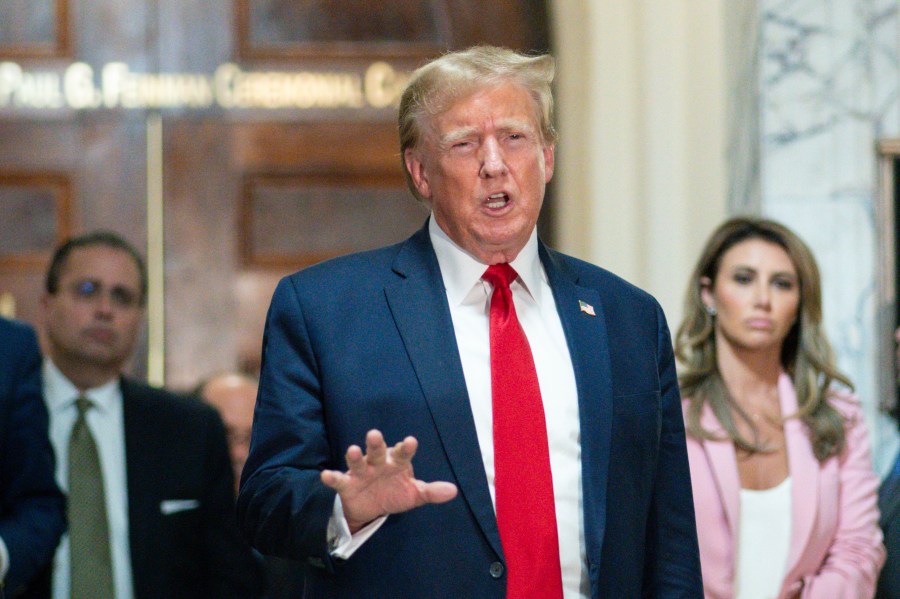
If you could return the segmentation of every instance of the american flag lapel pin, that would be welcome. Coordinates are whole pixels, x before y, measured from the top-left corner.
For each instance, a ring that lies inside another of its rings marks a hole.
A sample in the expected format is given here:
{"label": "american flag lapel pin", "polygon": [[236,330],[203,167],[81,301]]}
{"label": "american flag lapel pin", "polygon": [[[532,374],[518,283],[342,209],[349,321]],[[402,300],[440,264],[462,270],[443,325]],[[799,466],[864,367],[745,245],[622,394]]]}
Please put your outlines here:
{"label": "american flag lapel pin", "polygon": [[581,300],[578,301],[579,307],[581,312],[585,313],[591,316],[596,316],[595,310],[594,310],[593,306]]}

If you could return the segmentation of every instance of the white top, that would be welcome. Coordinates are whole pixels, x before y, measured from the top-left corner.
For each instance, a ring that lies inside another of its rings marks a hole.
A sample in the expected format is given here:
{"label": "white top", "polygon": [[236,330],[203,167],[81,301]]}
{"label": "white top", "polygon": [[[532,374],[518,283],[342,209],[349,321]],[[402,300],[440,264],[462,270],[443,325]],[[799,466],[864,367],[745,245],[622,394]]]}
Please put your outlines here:
{"label": "white top", "polygon": [[784,579],[790,545],[791,529],[791,476],[773,488],[764,490],[740,489],[740,512],[737,554],[737,567],[735,585],[735,599],[775,599],[778,595]]}
{"label": "white top", "polygon": [[[133,599],[133,594],[129,542],[128,505],[122,396],[119,379],[115,378],[102,386],[88,390],[83,394],[95,404],[86,414],[86,422],[96,442],[103,479],[110,540],[114,587],[117,599]],[[43,390],[50,418],[50,436],[56,455],[56,480],[61,489],[68,491],[68,444],[72,427],[77,417],[75,401],[81,394],[47,357],[43,366]],[[63,537],[54,557],[52,599],[68,599],[70,589],[70,560],[68,534]]]}
{"label": "white top", "polygon": [[[583,524],[580,431],[577,390],[572,362],[553,295],[539,258],[536,231],[512,264],[520,277],[510,285],[518,318],[531,346],[542,396],[547,427],[559,544],[564,599],[588,599],[590,592]],[[446,292],[491,498],[495,500],[490,363],[489,314],[492,286],[480,279],[487,267],[456,245],[436,223],[432,215],[429,225],[429,233],[438,261]],[[372,535],[386,519],[381,517],[351,537],[342,513],[338,495],[329,525],[329,535],[334,555],[347,558]]]}

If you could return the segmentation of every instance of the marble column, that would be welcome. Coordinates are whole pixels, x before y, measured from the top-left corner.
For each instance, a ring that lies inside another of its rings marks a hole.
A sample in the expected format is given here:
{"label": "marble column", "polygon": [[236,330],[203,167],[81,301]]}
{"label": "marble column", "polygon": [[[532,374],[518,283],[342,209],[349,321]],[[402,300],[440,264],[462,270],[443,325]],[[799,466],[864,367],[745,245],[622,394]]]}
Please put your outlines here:
{"label": "marble column", "polygon": [[[840,368],[854,380],[870,427],[876,468],[883,473],[898,446],[896,424],[879,412],[878,353],[880,336],[891,335],[891,330],[880,330],[876,316],[877,242],[876,204],[878,192],[876,140],[900,136],[900,101],[898,97],[900,42],[900,0],[759,0],[758,7],[757,36],[750,36],[758,45],[756,78],[744,78],[746,96],[759,99],[759,211],[792,227],[812,248],[821,267],[826,328],[838,356]],[[731,206],[752,205],[753,190],[732,189]],[[741,155],[752,171],[753,155]]]}

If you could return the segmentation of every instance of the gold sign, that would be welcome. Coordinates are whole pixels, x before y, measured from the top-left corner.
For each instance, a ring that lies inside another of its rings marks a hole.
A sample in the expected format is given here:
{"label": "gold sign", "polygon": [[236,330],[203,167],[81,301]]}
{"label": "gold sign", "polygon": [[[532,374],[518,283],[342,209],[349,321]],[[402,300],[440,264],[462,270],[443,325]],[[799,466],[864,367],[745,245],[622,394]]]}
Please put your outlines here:
{"label": "gold sign", "polygon": [[62,71],[30,71],[13,62],[0,62],[0,109],[67,109],[82,110],[105,109],[199,109],[217,107],[224,109],[291,109],[384,108],[396,106],[409,75],[384,62],[374,62],[364,72],[276,71],[244,71],[237,64],[227,63],[219,66],[212,75],[185,73],[144,73],[132,71],[125,63],[113,62],[103,65],[98,72],[91,65],[81,62],[72,63]]}

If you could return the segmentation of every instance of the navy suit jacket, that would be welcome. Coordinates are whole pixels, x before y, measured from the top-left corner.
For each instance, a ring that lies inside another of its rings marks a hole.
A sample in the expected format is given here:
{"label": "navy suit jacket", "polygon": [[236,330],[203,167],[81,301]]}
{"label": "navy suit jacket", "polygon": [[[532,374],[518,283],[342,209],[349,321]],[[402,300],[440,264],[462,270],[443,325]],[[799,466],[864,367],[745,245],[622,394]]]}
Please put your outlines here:
{"label": "navy suit jacket", "polygon": [[183,397],[127,379],[121,379],[126,454],[129,532],[134,595],[136,599],[196,599],[217,598],[250,599],[261,596],[262,579],[259,564],[239,534],[234,515],[233,477],[223,425],[215,409],[195,399]]}
{"label": "navy suit jacket", "polygon": [[875,599],[897,599],[900,595],[900,454],[898,454],[891,472],[882,484],[879,493],[879,508],[881,515],[880,522],[884,535],[884,543],[887,553],[887,558],[880,575]]}
{"label": "navy suit jacket", "polygon": [[41,392],[40,370],[41,360],[34,332],[22,323],[0,319],[0,535],[7,547],[10,558],[10,568],[5,579],[6,597],[22,596],[35,597],[48,596],[49,580],[45,575],[38,584],[35,578],[42,570],[47,574],[58,541],[65,528],[65,499],[55,483],[55,466],[53,450],[48,437],[48,416]]}
{"label": "navy suit jacket", "polygon": [[[243,474],[237,511],[245,535],[260,551],[306,561],[307,597],[421,597],[488,598],[505,596],[504,555],[487,483],[443,282],[426,226],[406,242],[380,250],[348,256],[306,269],[282,280],[272,299],[263,344],[263,363],[250,452]],[[650,296],[602,269],[541,247],[539,252],[552,289],[572,357],[579,398],[586,549],[592,597],[703,597],[690,482],[671,341],[661,308]],[[319,482],[322,468],[345,469],[344,453],[350,444],[363,445],[367,430],[380,429],[389,445],[411,434],[420,442],[413,464],[418,479],[452,481],[460,490],[455,500],[389,516],[383,526],[347,561],[330,558],[325,533],[336,493]],[[596,317],[579,310],[579,300],[593,306]]]}

